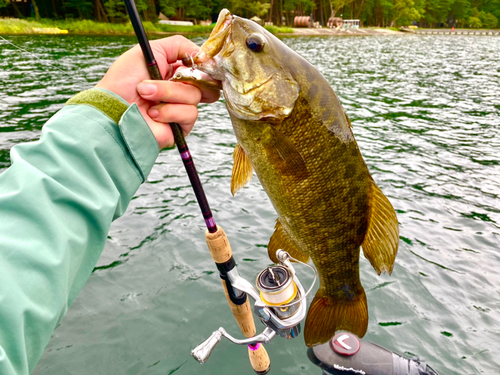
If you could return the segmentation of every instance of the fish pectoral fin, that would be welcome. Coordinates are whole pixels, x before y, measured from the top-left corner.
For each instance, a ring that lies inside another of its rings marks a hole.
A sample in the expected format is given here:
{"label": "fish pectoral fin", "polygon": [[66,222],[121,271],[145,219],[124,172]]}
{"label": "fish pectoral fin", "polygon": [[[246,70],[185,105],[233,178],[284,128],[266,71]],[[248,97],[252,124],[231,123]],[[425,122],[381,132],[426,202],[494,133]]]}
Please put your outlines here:
{"label": "fish pectoral fin", "polygon": [[249,158],[239,143],[235,147],[233,154],[233,165],[231,183],[231,192],[234,197],[236,192],[242,188],[252,179],[253,171],[251,163]]}
{"label": "fish pectoral fin", "polygon": [[379,275],[383,272],[392,273],[399,242],[399,233],[398,222],[394,208],[376,184],[373,181],[370,188],[368,228],[362,244],[363,252],[365,256]]}
{"label": "fish pectoral fin", "polygon": [[279,219],[276,219],[275,231],[271,237],[268,246],[268,250],[269,258],[275,263],[279,263],[276,254],[277,250],[282,249],[289,253],[291,257],[292,257],[302,262],[307,263],[310,258],[306,255],[299,251],[293,242],[289,238],[283,228],[281,223]]}
{"label": "fish pectoral fin", "polygon": [[321,289],[318,290],[310,306],[307,316],[304,331],[304,339],[307,346],[310,347],[324,343],[331,339],[337,330],[345,330],[355,334],[360,337],[364,336],[367,330],[368,322],[368,315],[366,295],[362,287],[357,296],[350,300],[336,299],[329,296]]}
{"label": "fish pectoral fin", "polygon": [[301,179],[307,177],[308,173],[306,164],[304,159],[300,153],[290,140],[281,132],[273,127],[272,128],[272,136],[271,149],[272,157],[274,160],[274,165],[279,169],[282,174],[295,176]]}

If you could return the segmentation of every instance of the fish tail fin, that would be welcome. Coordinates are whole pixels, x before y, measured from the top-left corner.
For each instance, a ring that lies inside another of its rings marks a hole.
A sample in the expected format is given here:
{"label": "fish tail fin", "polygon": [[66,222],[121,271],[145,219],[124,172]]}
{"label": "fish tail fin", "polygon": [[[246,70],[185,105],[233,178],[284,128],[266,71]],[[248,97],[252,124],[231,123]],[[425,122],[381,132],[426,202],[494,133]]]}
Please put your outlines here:
{"label": "fish tail fin", "polygon": [[368,322],[368,314],[366,296],[362,286],[360,294],[351,300],[335,300],[327,295],[320,289],[317,293],[312,302],[307,315],[304,332],[304,337],[306,345],[310,347],[324,343],[333,337],[336,331],[341,330],[345,330],[355,334],[360,337],[364,336],[367,330]]}

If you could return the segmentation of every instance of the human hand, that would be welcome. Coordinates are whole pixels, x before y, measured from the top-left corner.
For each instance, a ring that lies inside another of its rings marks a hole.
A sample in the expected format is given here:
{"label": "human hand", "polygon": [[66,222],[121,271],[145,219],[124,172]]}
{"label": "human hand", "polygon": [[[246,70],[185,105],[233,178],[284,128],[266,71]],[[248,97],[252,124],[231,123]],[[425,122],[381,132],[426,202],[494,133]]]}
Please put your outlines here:
{"label": "human hand", "polygon": [[181,36],[175,36],[150,42],[157,63],[164,81],[149,80],[150,76],[140,47],[137,45],[119,57],[96,87],[109,90],[120,96],[131,104],[136,103],[161,148],[174,146],[174,138],[168,122],[178,122],[186,136],[191,131],[198,116],[197,104],[214,102],[220,97],[220,91],[207,88],[200,88],[184,83],[167,81],[182,64],[180,60],[185,57],[186,53],[190,55],[198,52],[199,48],[196,44]]}

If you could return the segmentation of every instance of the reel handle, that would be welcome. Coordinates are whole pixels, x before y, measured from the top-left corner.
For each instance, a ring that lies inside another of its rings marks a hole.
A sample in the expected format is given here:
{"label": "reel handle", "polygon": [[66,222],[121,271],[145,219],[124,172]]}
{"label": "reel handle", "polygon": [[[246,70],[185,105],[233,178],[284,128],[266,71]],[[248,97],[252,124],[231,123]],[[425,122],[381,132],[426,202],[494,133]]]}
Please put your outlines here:
{"label": "reel handle", "polygon": [[[221,227],[217,226],[217,232],[211,233],[207,230],[205,234],[206,241],[212,258],[218,266],[219,270],[234,266],[235,263],[232,254],[232,250],[228,239],[224,231]],[[244,336],[248,338],[255,336],[256,330],[251,306],[248,297],[244,303],[239,305],[234,303],[231,299],[227,290],[225,281],[221,279],[225,295],[232,312]],[[266,374],[270,368],[270,359],[263,345],[257,345],[255,349],[248,348],[251,365],[257,374]]]}
{"label": "reel handle", "polygon": [[191,351],[192,356],[201,364],[204,364],[208,359],[213,350],[217,344],[221,341],[222,337],[222,332],[219,330],[213,332],[211,336],[204,341]]}
{"label": "reel handle", "polygon": [[[234,339],[225,332],[224,328],[220,327],[218,330],[213,332],[209,338],[208,338],[191,351],[191,355],[201,364],[203,364],[207,361],[215,347],[221,340],[223,335],[232,340]],[[270,370],[270,360],[267,352],[261,342],[254,345],[248,345],[249,360],[255,372],[260,375],[267,374]]]}

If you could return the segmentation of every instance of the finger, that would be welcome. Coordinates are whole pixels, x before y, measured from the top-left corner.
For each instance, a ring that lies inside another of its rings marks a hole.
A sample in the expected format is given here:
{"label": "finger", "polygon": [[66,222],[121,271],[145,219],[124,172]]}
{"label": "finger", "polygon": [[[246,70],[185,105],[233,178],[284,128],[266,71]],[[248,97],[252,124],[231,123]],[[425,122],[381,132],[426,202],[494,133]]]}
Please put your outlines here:
{"label": "finger", "polygon": [[173,147],[175,143],[174,136],[171,127],[168,123],[164,123],[158,122],[151,118],[147,112],[147,109],[144,107],[140,107],[139,109],[155,138],[157,142],[160,149],[163,149],[167,147]]}
{"label": "finger", "polygon": [[180,104],[197,105],[202,98],[202,92],[197,88],[193,86],[184,84],[179,82],[166,81],[144,80],[137,87],[137,91],[144,99],[155,102],[164,102]]}
{"label": "finger", "polygon": [[166,63],[171,64],[183,58],[187,55],[196,54],[199,50],[201,48],[191,41],[180,35],[170,37],[166,38],[157,40],[151,42],[153,50],[157,52],[166,58]]}
{"label": "finger", "polygon": [[[161,149],[174,146],[175,141],[171,127],[169,123],[175,122],[179,124],[182,130],[184,136],[187,136],[193,128],[197,117],[197,109],[193,106],[183,105],[165,104],[159,111],[155,108],[151,108],[148,112],[153,114],[154,118],[149,118],[148,123]],[[157,114],[153,111],[158,111],[158,114]]]}
{"label": "finger", "polygon": [[214,90],[206,88],[201,88],[202,98],[201,97],[200,103],[212,103],[216,101],[220,98],[220,90]]}
{"label": "finger", "polygon": [[[153,120],[149,120],[148,123],[152,132],[158,143],[160,149],[169,148],[173,147],[175,144],[175,138],[170,124],[167,123],[157,122]],[[194,126],[194,124],[189,125],[181,125],[182,132],[185,137],[190,133]]]}
{"label": "finger", "polygon": [[160,149],[169,148],[173,147],[175,145],[175,141],[173,133],[170,125],[152,120],[148,121],[148,123],[152,132],[158,143]]}
{"label": "finger", "polygon": [[166,103],[168,104],[160,104],[152,107],[148,110],[148,114],[150,118],[157,122],[168,123],[173,122],[178,123],[182,127],[189,132],[192,128],[198,116],[198,111],[196,105],[178,104]]}

